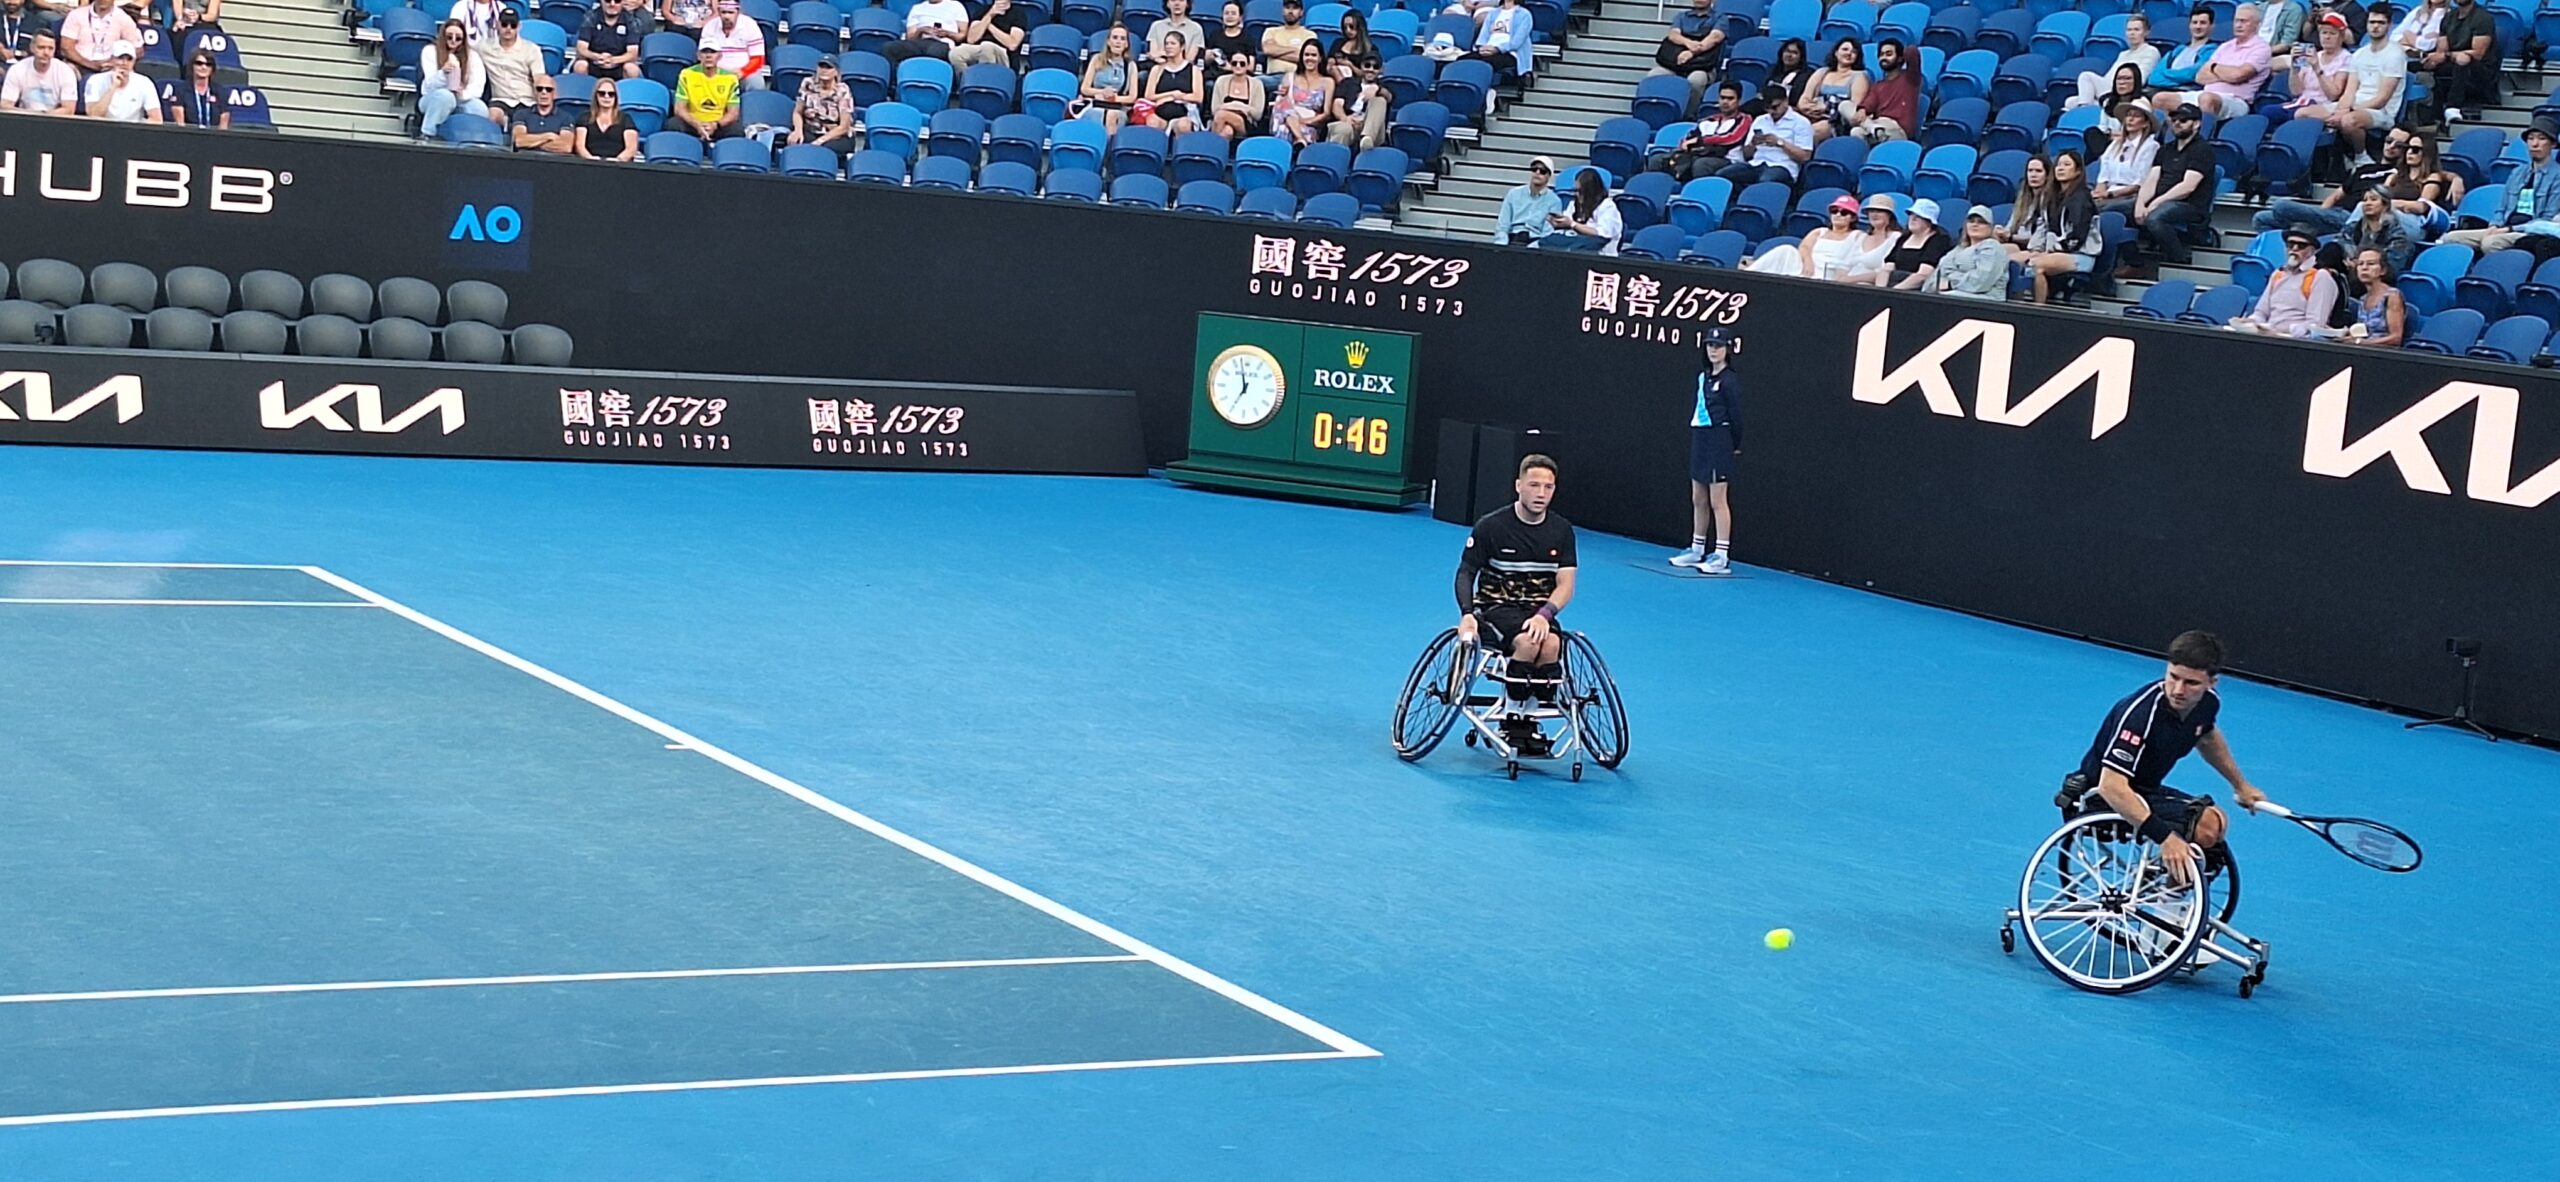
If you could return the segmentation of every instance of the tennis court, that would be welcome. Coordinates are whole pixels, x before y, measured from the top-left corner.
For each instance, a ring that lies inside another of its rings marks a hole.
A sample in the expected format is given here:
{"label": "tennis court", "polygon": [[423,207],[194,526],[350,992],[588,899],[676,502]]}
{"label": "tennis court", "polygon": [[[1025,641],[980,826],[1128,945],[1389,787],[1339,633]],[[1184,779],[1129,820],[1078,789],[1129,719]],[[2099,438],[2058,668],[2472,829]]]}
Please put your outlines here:
{"label": "tennis court", "polygon": [[2106,704],[2157,672],[2156,661],[1763,571],[1716,584],[1657,576],[1651,547],[1586,533],[1575,622],[1609,654],[1635,735],[1623,773],[1518,780],[1456,744],[1413,766],[1387,749],[1386,716],[1407,664],[1446,618],[1459,530],[1423,519],[1203,494],[1151,483],[14,448],[1,475],[0,666],[0,1177],[15,1179],[2153,1177],[2172,1159],[2223,1177],[2530,1177],[2560,1161],[2540,849],[2560,816],[2560,764],[2548,750],[2421,731],[2353,705],[2227,678],[2224,721],[2254,778],[2293,805],[2387,817],[2428,844],[2419,874],[2374,875],[2279,822],[2237,822],[2251,883],[2242,921],[2276,949],[2268,984],[2247,1002],[2211,972],[2125,999],[2074,993],[1995,938],[2027,852],[2055,824],[2049,797]]}

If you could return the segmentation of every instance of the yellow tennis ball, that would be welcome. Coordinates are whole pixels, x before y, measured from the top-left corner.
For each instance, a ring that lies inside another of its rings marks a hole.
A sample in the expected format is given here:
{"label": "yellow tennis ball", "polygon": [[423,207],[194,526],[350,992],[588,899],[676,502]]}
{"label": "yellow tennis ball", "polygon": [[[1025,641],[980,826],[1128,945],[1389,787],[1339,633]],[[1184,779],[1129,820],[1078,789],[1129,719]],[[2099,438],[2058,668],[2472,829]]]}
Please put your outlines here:
{"label": "yellow tennis ball", "polygon": [[1795,937],[1791,929],[1782,927],[1771,930],[1764,935],[1763,942],[1765,947],[1774,951],[1788,949],[1792,944]]}

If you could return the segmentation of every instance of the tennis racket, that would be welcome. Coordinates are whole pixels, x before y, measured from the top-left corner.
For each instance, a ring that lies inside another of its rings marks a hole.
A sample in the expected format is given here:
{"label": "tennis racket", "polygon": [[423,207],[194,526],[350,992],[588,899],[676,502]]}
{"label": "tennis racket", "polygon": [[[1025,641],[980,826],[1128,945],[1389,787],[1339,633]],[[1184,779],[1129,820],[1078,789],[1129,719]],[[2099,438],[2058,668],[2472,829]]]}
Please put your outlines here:
{"label": "tennis racket", "polygon": [[2252,810],[2292,821],[2322,838],[2344,855],[2363,864],[2386,872],[2404,873],[2416,870],[2424,855],[2415,841],[2397,829],[2369,819],[2299,814],[2271,801],[2261,800]]}

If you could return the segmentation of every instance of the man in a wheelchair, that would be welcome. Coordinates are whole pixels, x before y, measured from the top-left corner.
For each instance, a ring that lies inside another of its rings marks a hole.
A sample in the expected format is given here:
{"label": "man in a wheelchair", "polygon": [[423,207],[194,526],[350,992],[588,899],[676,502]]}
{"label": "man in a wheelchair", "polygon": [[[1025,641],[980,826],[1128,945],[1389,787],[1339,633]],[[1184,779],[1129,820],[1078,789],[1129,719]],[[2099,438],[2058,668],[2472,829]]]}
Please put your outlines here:
{"label": "man in a wheelchair", "polygon": [[1504,690],[1513,710],[1503,721],[1504,737],[1528,755],[1547,755],[1535,721],[1529,716],[1533,697],[1552,704],[1561,670],[1562,639],[1553,622],[1574,596],[1577,561],[1574,531],[1565,518],[1547,511],[1556,490],[1556,465],[1548,456],[1532,454],[1520,462],[1515,483],[1516,501],[1485,516],[1472,527],[1456,576],[1455,593],[1462,615],[1457,632],[1509,657]]}
{"label": "man in a wheelchair", "polygon": [[2110,711],[2077,772],[2068,777],[2056,799],[2067,819],[2089,810],[2087,795],[2093,787],[2108,808],[2134,824],[2140,837],[2159,846],[2162,860],[2180,883],[2196,881],[2198,851],[2218,852],[2225,838],[2229,818],[2210,797],[2193,797],[2164,785],[2167,774],[2190,751],[2198,752],[2232,787],[2239,805],[2252,808],[2266,797],[2240,770],[2217,723],[2220,703],[2215,687],[2224,656],[2220,640],[2209,633],[2189,630],[2170,643],[2164,677],[2119,701]]}

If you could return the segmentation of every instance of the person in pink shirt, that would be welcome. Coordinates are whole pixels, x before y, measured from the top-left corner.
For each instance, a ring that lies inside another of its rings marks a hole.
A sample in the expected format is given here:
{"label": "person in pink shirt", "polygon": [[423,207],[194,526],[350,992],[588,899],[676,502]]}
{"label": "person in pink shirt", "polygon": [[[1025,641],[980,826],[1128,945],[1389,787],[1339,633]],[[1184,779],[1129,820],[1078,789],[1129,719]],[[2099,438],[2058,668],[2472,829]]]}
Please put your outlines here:
{"label": "person in pink shirt", "polygon": [[2197,75],[2203,89],[2189,94],[2163,97],[2154,104],[2160,109],[2172,109],[2183,103],[2193,103],[2229,120],[2248,113],[2253,100],[2271,77],[2272,54],[2269,44],[2259,35],[2261,12],[2255,4],[2243,4],[2233,12],[2233,37],[2217,48]]}
{"label": "person in pink shirt", "polygon": [[95,2],[73,10],[63,17],[59,29],[59,56],[87,74],[101,72],[113,68],[112,48],[118,44],[138,45],[142,38],[135,21],[117,5],[116,0],[95,0]]}

